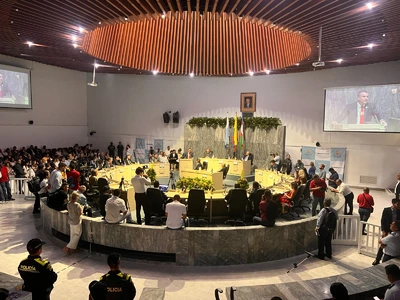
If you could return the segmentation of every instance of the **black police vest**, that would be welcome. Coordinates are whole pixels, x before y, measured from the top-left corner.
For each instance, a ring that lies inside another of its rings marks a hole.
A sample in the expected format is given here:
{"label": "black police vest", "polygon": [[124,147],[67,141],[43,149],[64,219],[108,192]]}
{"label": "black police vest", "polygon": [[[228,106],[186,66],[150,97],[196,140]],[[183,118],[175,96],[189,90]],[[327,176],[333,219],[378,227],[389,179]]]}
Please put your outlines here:
{"label": "black police vest", "polygon": [[108,273],[104,275],[100,278],[100,282],[101,282],[107,286],[107,295],[106,299],[111,300],[130,299],[129,296],[129,292],[128,288],[131,284],[131,276],[128,274],[120,272],[116,274]]}

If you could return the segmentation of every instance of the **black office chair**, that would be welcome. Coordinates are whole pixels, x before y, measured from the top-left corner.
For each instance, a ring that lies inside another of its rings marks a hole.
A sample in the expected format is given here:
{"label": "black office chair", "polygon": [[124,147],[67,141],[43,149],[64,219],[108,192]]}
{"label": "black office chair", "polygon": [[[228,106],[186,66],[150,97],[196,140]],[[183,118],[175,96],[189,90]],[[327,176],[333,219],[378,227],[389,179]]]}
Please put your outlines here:
{"label": "black office chair", "polygon": [[202,170],[207,170],[208,168],[208,162],[203,161],[202,166]]}
{"label": "black office chair", "polygon": [[258,189],[255,193],[253,197],[251,205],[252,205],[252,208],[253,216],[259,216],[259,205],[261,201],[261,199],[265,191],[265,189]]}
{"label": "black office chair", "polygon": [[230,165],[227,165],[223,173],[223,179],[226,179],[226,177],[229,171]]}
{"label": "black office chair", "polygon": [[[310,207],[308,206],[302,205],[302,201],[307,199],[304,198],[305,191],[307,186],[306,185],[308,184],[301,184],[298,189],[298,193],[300,193],[300,197],[298,202],[295,208],[299,208],[303,210],[304,213],[306,208],[307,209],[310,211]],[[309,191],[309,186],[308,189]]]}
{"label": "black office chair", "polygon": [[163,198],[160,190],[156,188],[148,188],[146,194],[147,192],[147,198],[150,203],[151,222],[153,221],[154,225],[162,225],[163,223],[163,216],[165,220],[164,198],[163,200]]}
{"label": "black office chair", "polygon": [[300,198],[302,195],[303,194],[299,193],[299,189],[298,188],[294,197],[291,201],[291,205],[288,208],[286,212],[281,214],[281,216],[284,216],[288,214],[292,216],[293,219],[295,219],[295,215],[293,213],[297,214],[297,217],[301,217],[300,216],[295,210],[296,203],[298,205]]}
{"label": "black office chair", "polygon": [[[197,224],[201,226],[209,223],[204,219],[200,219],[199,217],[205,213],[206,207],[206,203],[205,194],[204,190],[200,189],[190,189],[187,201],[188,207],[187,215],[189,220],[188,225],[193,224]],[[192,219],[189,217],[193,217]]]}
{"label": "black office chair", "polygon": [[230,219],[224,223],[226,224],[230,224],[236,226],[236,225],[240,225],[245,226],[246,224],[244,223],[245,217],[246,206],[248,201],[246,189],[237,188],[232,190],[231,191],[230,197],[227,201],[229,206]]}
{"label": "black office chair", "polygon": [[311,198],[310,191],[310,186],[311,180],[308,180],[306,183],[305,188],[303,194],[303,200],[309,201],[308,202],[308,204],[310,204],[312,200]]}
{"label": "black office chair", "polygon": [[104,187],[108,185],[109,185],[109,183],[107,179],[103,178],[98,178],[98,187],[100,195],[102,195],[104,192]]}

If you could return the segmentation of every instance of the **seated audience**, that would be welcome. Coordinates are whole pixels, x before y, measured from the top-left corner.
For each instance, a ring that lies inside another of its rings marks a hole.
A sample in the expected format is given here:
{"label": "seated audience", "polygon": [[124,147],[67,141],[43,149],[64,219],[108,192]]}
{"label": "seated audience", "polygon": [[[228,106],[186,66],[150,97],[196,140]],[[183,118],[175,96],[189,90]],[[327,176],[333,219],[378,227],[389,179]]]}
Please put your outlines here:
{"label": "seated audience", "polygon": [[120,156],[117,155],[114,160],[113,164],[117,166],[125,165],[124,164],[122,160],[121,160]]}
{"label": "seated audience", "polygon": [[63,184],[62,182],[61,188],[54,193],[50,195],[49,195],[47,203],[48,207],[59,211],[66,210],[68,201],[68,183],[64,182]]}
{"label": "seated audience", "polygon": [[382,261],[383,262],[385,262],[389,260],[397,257],[400,256],[400,221],[395,220],[397,221],[392,222],[390,226],[391,233],[379,240],[380,247],[383,248],[383,251],[384,255]]}
{"label": "seated audience", "polygon": [[204,154],[204,158],[214,158],[214,156],[213,151],[212,151],[208,148],[207,148]]}
{"label": "seated audience", "polygon": [[166,205],[165,214],[167,218],[166,225],[168,229],[181,229],[183,226],[183,220],[185,220],[187,215],[186,207],[184,204],[180,203],[180,196],[176,194],[173,198],[174,201]]}
{"label": "seated audience", "polygon": [[79,197],[78,200],[78,204],[80,204],[83,208],[83,214],[88,215],[86,216],[92,217],[92,207],[88,204],[87,199],[85,195],[86,191],[86,186],[82,185],[77,193],[78,193]]}
{"label": "seated audience", "polygon": [[126,207],[125,202],[123,199],[119,198],[120,194],[121,191],[118,189],[114,189],[113,194],[111,198],[107,200],[105,207],[106,214],[105,219],[107,223],[113,224],[117,224],[121,222],[126,219],[128,224],[129,223],[133,223],[132,217],[130,212],[128,211]]}
{"label": "seated audience", "polygon": [[196,165],[194,169],[195,170],[202,170],[202,165],[200,159],[196,159]]}
{"label": "seated audience", "polygon": [[268,170],[273,171],[277,171],[278,165],[276,165],[275,160],[270,160],[268,168]]}
{"label": "seated audience", "polygon": [[134,164],[134,163],[131,158],[131,155],[127,155],[125,159],[124,160],[125,165],[129,165]]}
{"label": "seated audience", "polygon": [[270,226],[274,226],[276,218],[278,214],[278,206],[275,201],[274,202],[272,198],[272,194],[271,190],[267,189],[266,189],[259,205],[260,215],[260,217],[254,216],[253,219],[253,224],[257,225]]}
{"label": "seated audience", "polygon": [[81,180],[80,176],[81,176],[80,172],[76,170],[76,167],[75,162],[71,162],[69,166],[70,170],[67,174],[67,179],[69,184],[69,188],[72,190],[79,190],[80,186],[80,182]]}
{"label": "seated audience", "polygon": [[348,291],[345,286],[342,283],[338,282],[334,282],[330,287],[330,292],[332,295],[332,299],[341,300],[348,300],[349,298]]}
{"label": "seated audience", "polygon": [[253,210],[254,214],[257,214],[258,212],[258,207],[255,207],[256,195],[257,190],[260,189],[260,184],[256,181],[254,181],[252,185],[252,188],[249,195],[249,201]]}
{"label": "seated audience", "polygon": [[385,265],[385,269],[388,280],[391,284],[390,285],[385,293],[384,300],[395,300],[400,299],[400,271],[399,267],[395,264],[391,264],[386,266]]}
{"label": "seated audience", "polygon": [[91,176],[89,178],[89,190],[93,192],[97,192],[98,190],[98,170],[96,169],[91,171]]}
{"label": "seated audience", "polygon": [[100,196],[99,203],[99,207],[100,213],[103,217],[104,219],[106,216],[106,212],[105,208],[107,200],[111,198],[112,196],[110,187],[107,184],[104,188],[104,193]]}
{"label": "seated audience", "polygon": [[297,183],[295,182],[291,182],[291,191],[290,189],[289,193],[286,193],[280,197],[280,201],[282,206],[282,213],[286,213],[288,209],[288,208],[293,206],[292,201],[296,194],[298,187]]}
{"label": "seated audience", "polygon": [[99,282],[103,284],[107,287],[107,295],[106,299],[116,299],[131,300],[135,298],[136,294],[136,289],[130,275],[126,273],[122,273],[120,270],[120,255],[116,253],[111,253],[107,259],[107,263],[110,269],[108,273],[104,275],[100,278]]}
{"label": "seated audience", "polygon": [[[164,203],[166,203],[168,199],[167,195],[162,191],[160,190],[161,195]],[[154,181],[154,185],[153,183],[154,188],[159,189],[160,189],[160,185],[159,181],[155,180],[157,181]]]}

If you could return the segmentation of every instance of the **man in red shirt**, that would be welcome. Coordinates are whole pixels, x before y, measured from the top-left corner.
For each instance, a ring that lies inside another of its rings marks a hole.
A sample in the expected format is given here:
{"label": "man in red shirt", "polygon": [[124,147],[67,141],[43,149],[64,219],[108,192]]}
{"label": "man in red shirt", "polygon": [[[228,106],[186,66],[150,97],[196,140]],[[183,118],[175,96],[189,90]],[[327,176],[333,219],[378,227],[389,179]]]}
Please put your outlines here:
{"label": "man in red shirt", "polygon": [[[75,168],[75,163],[71,163],[69,167],[70,167],[70,171],[67,174],[67,179],[70,186],[70,189],[75,190],[79,190],[80,186],[80,172],[78,172]],[[72,186],[71,184],[72,181]]]}
{"label": "man in red shirt", "polygon": [[322,210],[325,197],[325,193],[327,186],[325,180],[320,179],[319,175],[314,175],[312,180],[310,184],[310,191],[311,191],[313,195],[312,210],[312,216],[316,216],[316,208],[319,202],[320,210]]}
{"label": "man in red shirt", "polygon": [[271,190],[267,189],[266,189],[259,205],[260,213],[260,217],[254,216],[253,219],[253,224],[256,225],[270,226],[274,226],[276,217],[277,217],[278,211],[278,206],[276,202],[272,200],[272,194]]}
{"label": "man in red shirt", "polygon": [[[358,211],[360,216],[360,220],[366,222],[367,222],[373,209],[374,201],[373,197],[369,194],[369,188],[365,187],[362,194],[358,195],[357,200],[359,204],[359,209]],[[363,224],[363,230],[362,235],[368,235],[365,231],[366,224]]]}
{"label": "man in red shirt", "polygon": [[4,201],[9,200],[16,200],[12,197],[11,190],[11,189],[9,181],[8,168],[0,162],[0,168],[1,172],[0,181],[0,187],[1,191],[0,192],[0,200]]}

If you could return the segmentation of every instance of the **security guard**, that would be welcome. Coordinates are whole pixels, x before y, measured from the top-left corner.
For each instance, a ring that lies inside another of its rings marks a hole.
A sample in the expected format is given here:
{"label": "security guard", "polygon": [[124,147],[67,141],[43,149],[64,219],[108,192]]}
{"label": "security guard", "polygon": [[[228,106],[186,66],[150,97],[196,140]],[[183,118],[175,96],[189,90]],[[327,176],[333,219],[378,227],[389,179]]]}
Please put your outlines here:
{"label": "security guard", "polygon": [[29,241],[27,245],[27,249],[29,253],[28,257],[20,262],[18,269],[21,277],[24,281],[23,290],[31,292],[33,300],[46,300],[50,299],[50,294],[53,288],[53,284],[57,279],[57,274],[53,270],[52,266],[48,261],[41,258],[40,255],[42,252],[42,246],[46,243],[36,238]]}
{"label": "security guard", "polygon": [[116,253],[112,253],[107,257],[107,262],[110,268],[109,272],[101,277],[99,282],[105,284],[107,287],[107,300],[131,300],[135,298],[136,293],[136,289],[129,274],[123,273],[120,270],[120,255]]}

